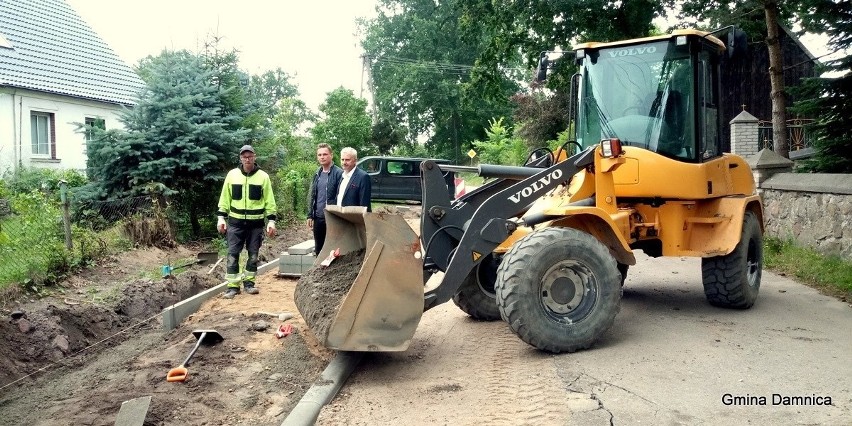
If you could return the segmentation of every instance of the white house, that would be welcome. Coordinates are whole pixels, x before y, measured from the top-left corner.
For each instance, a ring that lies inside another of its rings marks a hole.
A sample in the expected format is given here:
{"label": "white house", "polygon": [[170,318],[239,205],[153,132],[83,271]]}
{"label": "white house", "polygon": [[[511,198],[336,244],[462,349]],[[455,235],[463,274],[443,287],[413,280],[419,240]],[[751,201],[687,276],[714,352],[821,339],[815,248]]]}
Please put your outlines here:
{"label": "white house", "polygon": [[122,109],[133,106],[144,83],[81,18],[64,0],[1,0],[0,5],[0,176],[22,167],[34,167],[85,170],[87,134],[77,131],[77,123],[91,124],[107,129],[123,127],[117,118]]}

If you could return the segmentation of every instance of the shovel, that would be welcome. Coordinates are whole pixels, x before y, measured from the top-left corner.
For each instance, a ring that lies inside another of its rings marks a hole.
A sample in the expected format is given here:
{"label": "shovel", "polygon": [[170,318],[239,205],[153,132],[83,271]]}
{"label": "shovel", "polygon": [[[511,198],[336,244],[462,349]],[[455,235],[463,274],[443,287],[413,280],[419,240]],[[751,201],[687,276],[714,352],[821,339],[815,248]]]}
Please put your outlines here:
{"label": "shovel", "polygon": [[197,338],[197,342],[195,346],[181,365],[170,370],[167,375],[167,382],[184,382],[188,376],[188,371],[186,367],[190,360],[202,343],[211,346],[216,344],[224,340],[224,337],[214,330],[196,330],[191,333]]}
{"label": "shovel", "polygon": [[207,265],[215,262],[219,259],[218,252],[201,252],[196,255],[197,259],[185,264],[172,267],[171,265],[164,265],[162,268],[162,273],[163,279],[171,275],[173,271],[182,268],[197,264],[203,265]]}

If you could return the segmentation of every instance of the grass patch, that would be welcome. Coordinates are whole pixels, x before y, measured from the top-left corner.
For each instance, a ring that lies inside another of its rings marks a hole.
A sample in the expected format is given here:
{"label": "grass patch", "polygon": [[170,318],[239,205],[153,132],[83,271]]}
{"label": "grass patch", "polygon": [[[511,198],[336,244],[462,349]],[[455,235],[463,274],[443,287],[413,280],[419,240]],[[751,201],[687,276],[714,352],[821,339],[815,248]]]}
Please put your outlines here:
{"label": "grass patch", "polygon": [[19,286],[24,290],[39,294],[46,292],[48,287],[74,271],[87,267],[106,255],[125,251],[133,245],[114,227],[98,232],[72,225],[72,249],[68,250],[65,246],[64,236],[61,232],[61,223],[50,218],[43,224],[34,219],[44,220],[39,216],[24,217],[16,216],[1,220],[0,225],[5,232],[0,233],[0,257],[7,260],[0,263],[0,290],[6,291],[10,288]]}
{"label": "grass patch", "polygon": [[837,256],[826,256],[813,249],[799,245],[791,239],[786,240],[768,237],[765,240],[764,260],[766,268],[776,273],[793,277],[807,285],[816,288],[824,294],[831,295],[845,301],[852,301],[852,262],[848,261]]}

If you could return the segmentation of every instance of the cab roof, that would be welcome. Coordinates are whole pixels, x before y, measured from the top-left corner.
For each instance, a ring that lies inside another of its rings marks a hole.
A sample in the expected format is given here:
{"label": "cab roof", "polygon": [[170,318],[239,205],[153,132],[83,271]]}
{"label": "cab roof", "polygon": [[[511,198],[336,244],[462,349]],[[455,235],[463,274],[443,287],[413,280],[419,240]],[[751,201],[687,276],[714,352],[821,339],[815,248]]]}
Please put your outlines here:
{"label": "cab roof", "polygon": [[598,49],[611,47],[631,45],[671,39],[678,36],[695,36],[705,38],[718,46],[720,51],[726,49],[726,45],[721,40],[707,32],[693,29],[678,29],[669,34],[639,38],[623,40],[612,42],[587,42],[578,44],[574,46],[574,50],[585,49]]}

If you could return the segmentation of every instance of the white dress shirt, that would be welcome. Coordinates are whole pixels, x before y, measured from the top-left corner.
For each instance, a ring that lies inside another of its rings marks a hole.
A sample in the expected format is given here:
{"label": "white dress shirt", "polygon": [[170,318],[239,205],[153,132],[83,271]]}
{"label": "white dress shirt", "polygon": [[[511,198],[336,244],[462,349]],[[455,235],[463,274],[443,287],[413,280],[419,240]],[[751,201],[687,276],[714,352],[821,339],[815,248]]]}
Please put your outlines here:
{"label": "white dress shirt", "polygon": [[351,177],[355,170],[354,168],[348,172],[344,171],[342,175],[342,180],[339,187],[337,197],[337,205],[342,207],[342,200],[345,194],[345,192],[348,186],[348,181],[349,183]]}

